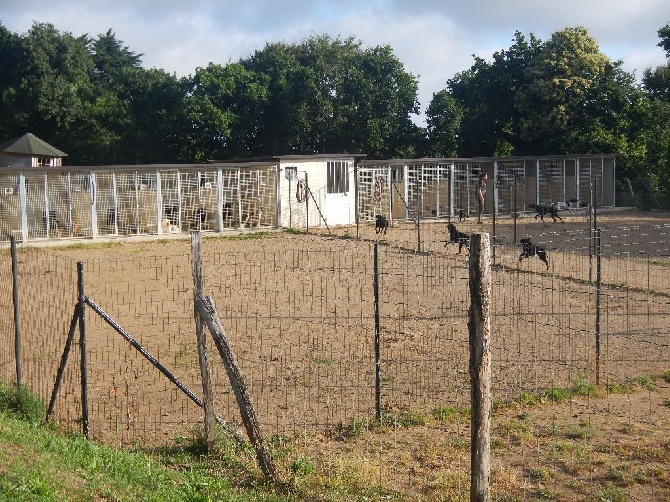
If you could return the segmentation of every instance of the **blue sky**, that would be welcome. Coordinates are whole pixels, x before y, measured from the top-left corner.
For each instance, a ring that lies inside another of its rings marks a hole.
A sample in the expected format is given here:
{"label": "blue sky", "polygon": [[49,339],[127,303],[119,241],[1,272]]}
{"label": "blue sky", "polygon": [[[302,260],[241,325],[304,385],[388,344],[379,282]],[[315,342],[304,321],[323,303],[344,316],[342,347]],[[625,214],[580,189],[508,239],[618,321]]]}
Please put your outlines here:
{"label": "blue sky", "polygon": [[622,60],[625,68],[640,77],[645,69],[666,63],[665,54],[658,46],[657,31],[670,22],[670,1],[664,0],[491,0],[219,0],[4,0],[0,9],[0,22],[12,32],[26,33],[34,21],[50,23],[61,31],[67,31],[76,36],[87,34],[94,36],[112,29],[118,38],[134,52],[143,54],[142,60],[145,67],[157,67],[182,77],[212,62],[223,64],[243,58],[273,41],[297,42],[313,34],[328,34],[333,37],[355,36],[365,46],[390,45],[396,55],[419,81],[419,100],[423,111],[434,93],[444,88],[446,80],[471,66],[475,55],[488,59],[494,51],[510,48],[516,29],[527,36],[531,33],[546,41],[553,32],[569,27],[584,26],[600,45],[600,50],[613,60]]}

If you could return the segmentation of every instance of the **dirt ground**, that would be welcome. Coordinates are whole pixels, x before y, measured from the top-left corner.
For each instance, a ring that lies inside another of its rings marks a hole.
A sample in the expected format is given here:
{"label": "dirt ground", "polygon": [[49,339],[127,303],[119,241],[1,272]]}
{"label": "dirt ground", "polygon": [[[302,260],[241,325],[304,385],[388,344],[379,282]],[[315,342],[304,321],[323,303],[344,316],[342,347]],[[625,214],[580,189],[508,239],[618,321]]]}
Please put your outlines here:
{"label": "dirt ground", "polygon": [[[206,293],[213,297],[252,396],[261,425],[277,447],[286,449],[280,460],[283,475],[304,483],[290,467],[303,456],[313,461],[322,485],[345,483],[372,499],[453,500],[468,499],[470,459],[467,253],[445,243],[445,221],[425,221],[420,226],[396,221],[386,234],[376,234],[372,225],[297,233],[240,234],[231,239],[205,235],[203,263]],[[596,301],[595,268],[589,219],[583,214],[563,215],[565,222],[496,219],[494,267],[494,399],[491,486],[494,500],[670,500],[670,348],[670,263],[668,214],[612,211],[596,215],[603,231],[602,302],[602,360],[596,361],[592,336]],[[193,345],[192,278],[188,235],[57,244],[47,250],[71,266],[76,260],[85,263],[86,293],[194,393],[200,396],[199,371]],[[87,321],[91,424],[95,439],[112,444],[145,446],[179,442],[199,428],[201,410],[115,333],[108,323],[89,313]],[[382,397],[385,417],[381,424],[374,421],[373,243],[378,242],[381,258]],[[212,364],[217,409],[228,423],[241,423],[224,370]],[[529,236],[549,252],[549,270],[537,257],[519,262],[519,237]],[[80,413],[75,370],[58,415],[63,420],[76,420]],[[44,352],[51,353],[48,374],[54,374],[73,310],[63,307],[61,337]],[[494,233],[491,217],[479,226],[471,219],[456,223],[461,231]],[[600,364],[599,383],[595,385],[595,364]],[[570,390],[565,396],[550,393],[558,389]],[[43,275],[56,274],[54,264]]]}

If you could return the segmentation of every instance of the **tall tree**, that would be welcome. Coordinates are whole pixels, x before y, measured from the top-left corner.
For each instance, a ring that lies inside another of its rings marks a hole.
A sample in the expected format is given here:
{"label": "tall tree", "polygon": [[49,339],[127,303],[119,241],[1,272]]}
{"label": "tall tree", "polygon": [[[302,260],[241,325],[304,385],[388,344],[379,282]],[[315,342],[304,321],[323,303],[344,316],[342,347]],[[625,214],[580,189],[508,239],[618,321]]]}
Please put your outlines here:
{"label": "tall tree", "polygon": [[18,70],[25,60],[25,48],[20,37],[11,32],[0,23],[0,74],[2,77],[0,80],[0,138],[7,139],[17,136],[22,133],[21,129],[17,128],[14,116],[18,109],[15,102],[22,76]]}
{"label": "tall tree", "polygon": [[667,62],[663,65],[645,70],[642,81],[644,88],[650,99],[649,119],[646,123],[645,132],[645,149],[643,161],[637,165],[637,171],[650,185],[654,189],[663,191],[666,195],[670,195],[670,23],[658,30],[658,35],[661,40],[657,45],[666,52]]}
{"label": "tall tree", "polygon": [[362,43],[351,38],[343,40],[322,36],[312,36],[301,43],[292,45],[281,43],[268,44],[264,49],[241,61],[242,65],[250,71],[267,75],[269,92],[267,105],[259,122],[256,151],[266,153],[289,153],[364,152],[372,156],[386,156],[397,153],[410,153],[417,136],[417,127],[411,122],[411,115],[418,113],[416,78],[407,72],[388,46],[363,49]]}
{"label": "tall tree", "polygon": [[549,153],[562,154],[574,151],[570,140],[588,132],[593,123],[585,110],[591,105],[590,100],[598,98],[597,92],[593,92],[599,82],[607,72],[612,70],[610,61],[599,49],[597,42],[591,37],[583,27],[565,29],[553,34],[550,40],[545,43],[541,51],[529,64],[526,69],[526,84],[520,91],[515,102],[523,117],[519,134],[531,145],[532,153]]}
{"label": "tall tree", "polygon": [[[541,48],[541,41],[532,34],[528,39],[518,31],[514,33],[513,44],[509,49],[494,53],[491,62],[475,56],[475,62],[470,69],[458,74],[447,82],[447,90],[462,110],[463,118],[458,134],[458,153],[463,156],[506,155],[523,152],[527,148],[519,134],[521,115],[514,103],[516,95],[526,82],[526,68],[537,56]],[[436,95],[439,99],[443,99],[440,95]]]}
{"label": "tall tree", "polygon": [[75,37],[69,33],[61,33],[51,24],[35,23],[26,35],[20,38],[20,52],[23,57],[10,72],[11,88],[5,90],[4,111],[12,120],[14,134],[30,131],[57,146],[66,144],[70,141],[68,131],[85,115],[86,105],[92,94],[90,72],[93,66],[91,56],[87,49],[85,37]]}
{"label": "tall tree", "polygon": [[194,76],[187,79],[186,93],[184,111],[187,123],[184,136],[183,155],[197,161],[203,161],[211,159],[240,158],[263,153],[258,147],[261,122],[268,97],[268,79],[267,75],[250,72],[237,62],[224,66],[212,64],[205,68],[198,68]]}
{"label": "tall tree", "polygon": [[426,155],[433,157],[456,157],[458,154],[458,139],[463,117],[463,110],[456,100],[445,90],[441,90],[434,94],[426,112],[427,133],[429,140],[428,148]]}

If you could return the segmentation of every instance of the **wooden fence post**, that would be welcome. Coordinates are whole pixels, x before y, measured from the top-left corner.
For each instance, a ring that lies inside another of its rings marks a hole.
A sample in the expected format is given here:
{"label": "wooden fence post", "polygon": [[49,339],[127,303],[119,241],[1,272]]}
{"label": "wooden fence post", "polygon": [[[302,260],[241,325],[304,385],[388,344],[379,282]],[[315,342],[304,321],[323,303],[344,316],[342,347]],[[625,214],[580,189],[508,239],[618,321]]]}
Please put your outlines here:
{"label": "wooden fence post", "polygon": [[200,232],[191,231],[191,254],[192,272],[194,284],[193,293],[197,348],[200,368],[203,392],[203,407],[205,415],[204,419],[205,437],[205,448],[207,452],[211,451],[215,442],[215,413],[213,407],[213,394],[210,374],[208,364],[206,346],[206,340],[202,318],[195,304],[195,300],[202,297],[203,282],[202,275],[202,266],[201,237]]}
{"label": "wooden fence post", "polygon": [[224,330],[217,315],[213,302],[210,297],[196,299],[196,306],[208,326],[223,362],[237,401],[240,411],[249,439],[256,450],[259,466],[265,476],[277,485],[282,485],[259,426],[250,396],[248,394],[245,383],[236,361]]}
{"label": "wooden fence post", "polygon": [[470,359],[469,368],[471,383],[471,475],[470,500],[480,502],[489,501],[490,457],[490,434],[492,399],[491,394],[491,360],[490,343],[491,325],[490,321],[491,303],[491,268],[489,235],[485,233],[474,233],[471,239],[469,265],[469,276],[470,302],[468,322]]}
{"label": "wooden fence post", "polygon": [[16,244],[16,239],[12,235],[11,241],[12,276],[13,280],[12,286],[13,290],[13,304],[14,324],[15,346],[16,385],[19,389],[22,385],[21,346],[20,323],[19,290],[18,275],[18,262]]}

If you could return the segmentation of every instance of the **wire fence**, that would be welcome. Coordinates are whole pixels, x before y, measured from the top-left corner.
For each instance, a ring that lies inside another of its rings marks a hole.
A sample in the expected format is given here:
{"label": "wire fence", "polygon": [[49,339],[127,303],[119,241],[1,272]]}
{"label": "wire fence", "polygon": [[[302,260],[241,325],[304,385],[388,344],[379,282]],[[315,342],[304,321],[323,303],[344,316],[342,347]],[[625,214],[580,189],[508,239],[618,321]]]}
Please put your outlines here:
{"label": "wire fence", "polygon": [[[212,297],[245,379],[264,433],[282,438],[307,431],[323,435],[375,416],[375,373],[373,267],[373,244],[378,241],[381,351],[381,401],[384,412],[397,416],[469,407],[468,338],[467,320],[469,303],[467,253],[447,244],[444,223],[425,226],[418,252],[414,225],[397,224],[383,237],[367,225],[359,239],[310,234],[275,233],[252,238],[207,238],[203,243],[204,294]],[[492,348],[495,398],[498,403],[518,403],[520,398],[598,381],[609,389],[643,378],[656,378],[670,370],[670,221],[623,222],[616,216],[602,222],[600,256],[595,252],[590,224],[580,217],[564,226],[527,221],[524,227],[498,224],[494,240]],[[18,250],[19,323],[23,383],[48,403],[77,302],[77,261],[84,264],[84,292],[196,396],[202,394],[195,338],[193,287],[188,241],[176,239],[56,249],[23,247]],[[93,440],[120,446],[163,446],[191,437],[201,429],[203,410],[168,380],[106,322],[89,309],[86,314],[89,427]],[[16,380],[10,251],[0,252],[0,379],[9,383]],[[82,414],[79,366],[80,346],[74,343],[55,408],[55,418],[66,428],[78,429]],[[228,423],[239,424],[239,412],[223,366],[211,363],[215,410]],[[532,241],[548,250],[549,268],[535,256],[519,261],[521,249],[514,238],[532,233]],[[660,409],[651,406],[625,411],[629,422],[650,424]],[[394,455],[397,444],[384,452],[386,469],[403,472],[402,460]],[[419,491],[432,483],[429,470],[405,483]],[[450,433],[467,439],[466,426]],[[597,411],[606,421],[612,412],[606,409]],[[662,432],[665,423],[659,420],[652,428]]]}

